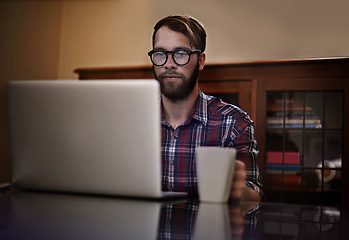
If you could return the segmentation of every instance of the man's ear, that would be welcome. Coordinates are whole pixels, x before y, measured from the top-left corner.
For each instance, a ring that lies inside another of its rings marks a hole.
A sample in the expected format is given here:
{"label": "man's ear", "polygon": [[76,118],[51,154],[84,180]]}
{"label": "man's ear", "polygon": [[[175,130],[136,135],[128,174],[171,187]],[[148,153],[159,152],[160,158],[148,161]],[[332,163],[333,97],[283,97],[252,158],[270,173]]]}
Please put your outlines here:
{"label": "man's ear", "polygon": [[203,70],[205,63],[206,58],[206,54],[204,52],[200,54],[199,59],[199,69],[200,71]]}

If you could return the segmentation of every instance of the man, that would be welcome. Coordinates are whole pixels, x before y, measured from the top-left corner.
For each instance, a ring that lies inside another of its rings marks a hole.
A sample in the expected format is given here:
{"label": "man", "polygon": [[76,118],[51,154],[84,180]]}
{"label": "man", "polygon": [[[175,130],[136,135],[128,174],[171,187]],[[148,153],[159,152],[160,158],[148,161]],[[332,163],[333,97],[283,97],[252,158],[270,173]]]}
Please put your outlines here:
{"label": "man", "polygon": [[219,99],[206,95],[199,90],[198,81],[199,72],[204,68],[205,61],[206,33],[202,25],[194,18],[187,16],[177,15],[163,18],[155,25],[153,36],[153,50],[148,53],[152,61],[155,78],[160,82],[161,90],[162,117],[161,121],[162,129],[162,169],[163,173],[162,186],[164,191],[186,191],[192,196],[198,196],[195,155],[196,146],[209,146],[232,147],[237,149],[237,160],[235,166],[233,183],[230,198],[236,201],[245,200],[260,201],[263,195],[259,181],[259,174],[257,164],[258,149],[254,136],[254,124],[247,114],[237,107],[223,102]]}

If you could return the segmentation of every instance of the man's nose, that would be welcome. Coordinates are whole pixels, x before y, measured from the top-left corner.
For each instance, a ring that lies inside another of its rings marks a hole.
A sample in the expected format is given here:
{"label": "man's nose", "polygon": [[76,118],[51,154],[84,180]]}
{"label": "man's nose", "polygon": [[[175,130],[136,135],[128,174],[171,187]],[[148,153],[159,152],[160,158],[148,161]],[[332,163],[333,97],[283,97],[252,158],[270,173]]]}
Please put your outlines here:
{"label": "man's nose", "polygon": [[172,53],[168,53],[168,56],[167,61],[164,66],[164,67],[168,69],[172,69],[177,68],[178,65],[174,62]]}

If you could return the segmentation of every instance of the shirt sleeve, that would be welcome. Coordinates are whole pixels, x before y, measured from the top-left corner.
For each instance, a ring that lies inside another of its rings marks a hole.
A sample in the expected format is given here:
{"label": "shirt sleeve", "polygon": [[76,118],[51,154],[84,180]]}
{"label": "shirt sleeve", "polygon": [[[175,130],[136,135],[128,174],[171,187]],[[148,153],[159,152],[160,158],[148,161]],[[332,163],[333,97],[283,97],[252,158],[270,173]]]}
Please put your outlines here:
{"label": "shirt sleeve", "polygon": [[232,135],[233,143],[233,147],[237,149],[237,159],[243,161],[246,166],[247,177],[246,182],[247,186],[256,191],[260,195],[262,200],[264,199],[264,195],[262,190],[263,186],[260,182],[260,176],[258,166],[258,156],[259,152],[257,143],[254,137],[254,125],[253,121],[248,118],[244,119],[238,119],[236,123],[233,128]]}

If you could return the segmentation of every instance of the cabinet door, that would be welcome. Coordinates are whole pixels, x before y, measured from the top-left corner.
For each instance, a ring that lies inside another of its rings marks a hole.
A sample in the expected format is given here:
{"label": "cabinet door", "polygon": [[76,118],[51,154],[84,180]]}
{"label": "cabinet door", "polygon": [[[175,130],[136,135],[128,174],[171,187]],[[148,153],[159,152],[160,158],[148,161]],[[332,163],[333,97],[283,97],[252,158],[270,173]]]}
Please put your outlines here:
{"label": "cabinet door", "polygon": [[250,116],[255,122],[256,118],[256,82],[253,80],[226,80],[222,81],[216,81],[212,82],[208,81],[199,81],[199,88],[206,94],[222,98],[222,100],[226,102],[231,103],[239,107],[250,115]]}
{"label": "cabinet door", "polygon": [[342,182],[343,131],[344,97],[344,91],[335,91],[328,90],[324,91],[266,91],[266,141],[265,150],[264,181],[265,191],[271,200],[286,202],[338,204],[341,198]]}

